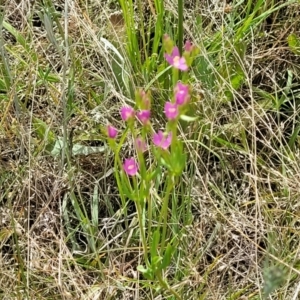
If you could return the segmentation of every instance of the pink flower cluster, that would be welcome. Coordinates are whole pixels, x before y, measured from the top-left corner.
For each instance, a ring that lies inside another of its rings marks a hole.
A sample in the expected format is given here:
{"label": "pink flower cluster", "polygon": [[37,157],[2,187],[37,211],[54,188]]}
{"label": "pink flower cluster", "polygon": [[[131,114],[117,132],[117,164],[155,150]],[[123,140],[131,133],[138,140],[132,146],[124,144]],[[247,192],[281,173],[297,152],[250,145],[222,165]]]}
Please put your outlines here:
{"label": "pink flower cluster", "polygon": [[[149,124],[150,120],[150,110],[141,110],[136,112],[132,107],[128,106],[121,107],[120,114],[123,121],[129,122],[135,118],[135,115],[139,121],[144,125]],[[157,131],[159,132],[153,134],[152,139],[153,144],[158,147],[164,150],[167,150],[171,144],[172,138],[172,134],[170,133],[166,134],[161,131]],[[129,158],[131,159],[126,159],[123,165],[124,170],[128,175],[133,176],[137,174],[139,168],[138,164],[134,158]],[[147,146],[145,142],[141,137],[137,137],[135,141],[136,150],[139,152],[143,152],[147,150]],[[108,126],[107,129],[109,138],[113,138],[116,137],[116,130],[113,126]]]}
{"label": "pink flower cluster", "polygon": [[173,43],[168,35],[164,35],[164,45],[168,53],[165,54],[165,57],[168,63],[174,67],[176,69],[183,71],[187,71],[189,67],[187,66],[191,63],[190,57],[193,52],[195,52],[196,48],[190,41],[186,41],[185,45],[184,46],[184,51],[183,56],[180,56],[179,50],[177,46],[173,46]]}
{"label": "pink flower cluster", "polygon": [[172,133],[170,132],[167,134],[166,134],[159,130],[158,133],[154,133],[152,139],[153,143],[158,147],[163,148],[161,149],[167,150],[171,144],[172,140]]}
{"label": "pink flower cluster", "polygon": [[188,70],[188,66],[187,65],[186,60],[184,57],[180,57],[180,55],[178,47],[174,47],[171,54],[165,54],[165,57],[168,63],[173,66],[173,67],[182,71],[186,71]]}
{"label": "pink flower cluster", "polygon": [[[121,108],[120,113],[122,120],[129,122],[130,120],[134,120],[135,115],[139,121],[144,125],[149,123],[150,117],[150,110],[143,110],[135,112],[133,108],[129,106],[125,106]],[[152,139],[153,144],[158,147],[164,150],[167,150],[171,144],[172,140],[172,133],[165,134],[161,131],[157,131],[159,132],[153,134]],[[136,175],[139,169],[139,166],[136,160],[132,157],[124,160],[123,168],[127,175],[133,176]],[[145,142],[141,137],[137,137],[135,141],[136,150],[142,153],[147,150],[147,146]],[[116,128],[108,124],[107,129],[107,134],[110,139],[115,139],[118,132]]]}
{"label": "pink flower cluster", "polygon": [[[141,110],[135,111],[131,106],[125,106],[121,108],[120,113],[122,120],[132,125],[136,117],[142,125],[146,126],[150,125],[150,119],[151,115],[150,106],[150,96],[143,91],[137,91],[137,105]],[[178,81],[174,89],[174,99],[165,103],[164,110],[166,118],[170,121],[176,120],[182,112],[183,107],[190,101],[190,93],[189,86]],[[185,57],[181,57],[177,47],[169,48],[170,54],[165,54],[166,61],[175,68],[184,71],[188,71],[188,66]],[[172,132],[166,133],[160,130],[152,135],[152,141],[155,146],[164,150],[167,150],[170,146],[172,142]],[[133,176],[137,174],[139,169],[139,163],[132,157],[124,160],[123,169],[127,175]],[[145,141],[141,137],[137,137],[135,141],[135,145],[137,153],[142,153],[148,149]],[[115,127],[108,125],[107,128],[107,135],[110,139],[114,139],[117,137],[118,131]],[[187,52],[192,51],[193,47],[190,42],[187,42],[185,46],[185,51]]]}
{"label": "pink flower cluster", "polygon": [[189,86],[184,84],[180,82],[178,82],[174,90],[175,96],[175,102],[166,102],[165,104],[164,111],[166,116],[168,120],[174,120],[179,116],[181,107],[182,107],[189,102],[190,98],[189,90]]}

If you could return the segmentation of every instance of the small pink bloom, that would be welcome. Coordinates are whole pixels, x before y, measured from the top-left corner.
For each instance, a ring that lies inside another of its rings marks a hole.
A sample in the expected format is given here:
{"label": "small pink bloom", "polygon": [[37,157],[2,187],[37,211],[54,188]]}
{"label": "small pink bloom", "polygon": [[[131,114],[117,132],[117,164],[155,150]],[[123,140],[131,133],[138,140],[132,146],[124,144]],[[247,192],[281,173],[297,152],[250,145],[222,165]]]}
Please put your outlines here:
{"label": "small pink bloom", "polygon": [[188,40],[185,42],[184,49],[186,52],[191,52],[194,48],[193,43],[192,45],[191,41]]}
{"label": "small pink bloom", "polygon": [[177,105],[181,105],[185,104],[189,101],[190,97],[189,92],[189,86],[187,85],[185,85],[180,82],[178,82],[175,88],[175,95],[176,103]]}
{"label": "small pink bloom", "polygon": [[184,57],[180,57],[179,51],[178,47],[174,47],[171,54],[172,55],[166,54],[165,53],[165,57],[169,64],[178,69],[182,71],[187,71],[188,69],[188,65],[187,67],[186,61]]}
{"label": "small pink bloom", "polygon": [[167,119],[172,120],[176,119],[179,113],[177,104],[176,103],[166,102],[165,104],[164,111],[167,118]]}
{"label": "small pink bloom", "polygon": [[145,124],[149,121],[150,117],[150,110],[142,110],[138,112],[137,111],[137,115],[136,113],[138,119],[144,124]]}
{"label": "small pink bloom", "polygon": [[110,125],[108,125],[107,128],[107,133],[109,138],[115,139],[117,135],[118,132],[116,128]]}
{"label": "small pink bloom", "polygon": [[144,140],[140,137],[138,137],[137,139],[136,137],[135,143],[136,149],[138,152],[142,152],[142,153],[146,151],[147,150],[147,146]]}
{"label": "small pink bloom", "polygon": [[137,174],[139,166],[138,165],[138,164],[134,158],[129,158],[131,159],[125,159],[125,161],[123,165],[124,170],[128,175],[133,176]]}
{"label": "small pink bloom", "polygon": [[120,112],[122,120],[126,121],[132,118],[134,118],[135,113],[133,108],[129,106],[125,106],[121,108]]}
{"label": "small pink bloom", "polygon": [[161,149],[167,150],[170,145],[171,145],[172,139],[172,135],[171,131],[168,135],[165,135],[162,131],[158,131],[158,133],[153,134],[153,135],[152,139],[154,144],[158,147],[163,148]]}

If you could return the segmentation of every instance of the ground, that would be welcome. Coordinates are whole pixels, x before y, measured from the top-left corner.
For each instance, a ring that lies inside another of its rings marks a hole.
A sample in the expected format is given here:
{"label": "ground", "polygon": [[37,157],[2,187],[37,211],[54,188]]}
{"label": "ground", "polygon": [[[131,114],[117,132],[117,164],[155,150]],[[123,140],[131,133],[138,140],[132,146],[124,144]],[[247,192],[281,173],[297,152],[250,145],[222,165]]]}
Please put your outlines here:
{"label": "ground", "polygon": [[[131,41],[126,34],[126,24],[119,1],[19,1],[13,0],[1,3],[2,15],[0,99],[0,297],[6,299],[173,299],[161,286],[144,278],[136,269],[143,259],[136,209],[133,202],[126,202],[127,216],[123,213],[124,207],[114,172],[114,157],[101,130],[108,122],[119,128],[126,129],[119,115],[120,106],[134,103],[133,90],[149,86],[153,99],[153,127],[159,129],[163,123],[162,102],[169,89],[154,78],[161,70],[159,66],[148,73],[144,69],[136,70],[127,48]],[[184,39],[190,39],[200,50],[192,68],[190,80],[194,100],[191,113],[198,118],[193,124],[181,123],[179,132],[188,156],[187,166],[176,191],[176,216],[168,227],[178,231],[180,238],[176,256],[165,274],[173,288],[185,299],[293,299],[299,298],[299,161],[299,98],[300,34],[299,1],[249,1],[245,3],[218,1],[186,1],[184,13]],[[149,46],[155,37],[156,1],[136,1],[133,12],[141,59],[145,64],[148,53],[151,59],[158,60],[162,46],[153,54],[150,46],[143,49],[143,37],[149,37]],[[177,1],[164,1],[165,8],[164,31],[175,36],[177,20]],[[120,154],[122,158],[132,155],[133,140],[125,141]],[[144,23],[144,34],[140,29]]]}

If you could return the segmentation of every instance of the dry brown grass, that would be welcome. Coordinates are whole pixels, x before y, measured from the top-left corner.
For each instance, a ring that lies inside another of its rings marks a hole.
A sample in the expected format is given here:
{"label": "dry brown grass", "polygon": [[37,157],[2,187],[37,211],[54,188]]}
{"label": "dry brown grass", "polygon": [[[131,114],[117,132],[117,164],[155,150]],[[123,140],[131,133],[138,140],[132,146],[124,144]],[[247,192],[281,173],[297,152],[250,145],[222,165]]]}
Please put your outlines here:
{"label": "dry brown grass", "polygon": [[[111,54],[99,40],[100,35],[117,42],[120,51],[124,56],[124,22],[114,1],[69,1],[68,27],[69,57],[67,71],[59,47],[49,40],[49,30],[40,19],[41,5],[38,1],[12,0],[3,4],[5,21],[11,24],[27,41],[30,53],[6,30],[2,30],[7,60],[12,80],[8,90],[0,92],[0,299],[167,299],[155,292],[155,284],[145,281],[135,269],[142,259],[134,206],[129,204],[129,220],[123,219],[121,202],[112,170],[112,154],[108,151],[85,155],[74,155],[64,162],[46,152],[48,138],[43,139],[37,119],[44,122],[45,128],[57,136],[62,136],[64,113],[62,98],[68,89],[63,72],[75,72],[72,114],[66,130],[74,143],[90,147],[102,147],[104,140],[99,128],[108,121],[121,127],[118,113],[119,107],[129,99],[123,94],[113,71]],[[189,168],[183,179],[187,195],[190,189],[194,219],[192,224],[183,230],[181,256],[168,271],[170,279],[181,275],[181,281],[173,285],[183,294],[182,299],[262,299],[263,286],[274,284],[277,289],[268,299],[297,299],[299,292],[299,221],[300,169],[299,138],[297,133],[293,144],[290,137],[300,128],[299,121],[299,56],[291,52],[287,43],[287,36],[292,32],[300,36],[299,3],[292,4],[269,15],[260,25],[260,35],[250,35],[245,55],[241,58],[227,34],[221,40],[224,46],[217,55],[208,47],[209,39],[223,26],[228,13],[243,14],[242,6],[229,8],[218,2],[197,1],[194,7],[187,6],[186,32],[201,49],[205,60],[215,60],[210,70],[218,79],[218,84],[212,89],[194,78],[194,93],[202,96],[196,108],[201,121],[183,132],[190,155]],[[243,84],[235,92],[219,66],[223,60],[227,69],[237,59],[246,75]],[[75,197],[88,217],[93,219],[93,196],[98,199],[98,221],[87,230],[73,207]],[[65,24],[64,1],[50,1],[58,13],[58,22]],[[58,45],[64,43],[58,27],[53,20],[53,36]],[[201,16],[204,30],[196,30],[196,16]],[[286,96],[286,103],[276,109],[274,101]],[[226,88],[233,92],[233,100],[227,101],[225,95]],[[173,1],[167,1],[166,6],[171,12],[174,8]],[[0,68],[4,77],[5,63],[3,59]],[[228,49],[234,52],[226,62]],[[129,222],[129,227],[125,230],[124,222]],[[276,286],[278,278],[284,279]]]}

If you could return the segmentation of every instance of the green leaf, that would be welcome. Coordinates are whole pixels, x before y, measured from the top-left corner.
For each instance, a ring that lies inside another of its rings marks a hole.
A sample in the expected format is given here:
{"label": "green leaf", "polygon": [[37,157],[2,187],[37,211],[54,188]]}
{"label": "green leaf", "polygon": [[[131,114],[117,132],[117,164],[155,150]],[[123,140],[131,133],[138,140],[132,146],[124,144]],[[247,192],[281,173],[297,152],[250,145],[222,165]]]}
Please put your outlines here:
{"label": "green leaf", "polygon": [[241,86],[243,82],[245,77],[244,74],[243,74],[239,72],[239,73],[236,74],[231,77],[231,83],[232,87],[236,90],[241,87]]}
{"label": "green leaf", "polygon": [[288,273],[288,272],[283,266],[277,265],[267,267],[266,265],[263,270],[263,277],[264,281],[263,292],[264,299],[267,299],[270,294],[275,290],[282,286],[287,279]]}
{"label": "green leaf", "polygon": [[188,122],[193,122],[197,120],[198,118],[199,117],[194,117],[185,115],[181,115],[180,118],[182,120]]}
{"label": "green leaf", "polygon": [[173,148],[171,152],[171,155],[169,160],[170,168],[173,173],[175,176],[179,176],[181,175],[184,168],[185,168],[186,162],[186,157],[187,157],[183,147],[183,143],[179,140],[177,140],[176,147]]}
{"label": "green leaf", "polygon": [[159,230],[155,230],[154,234],[153,232],[153,237],[152,239],[150,253],[151,253],[151,257],[153,257],[157,256],[158,250],[158,246],[160,238],[160,234]]}
{"label": "green leaf", "polygon": [[126,173],[122,170],[120,173],[120,177],[118,178],[120,182],[119,183],[119,190],[122,191],[123,194],[122,195],[124,198],[124,195],[130,199],[134,201],[136,201],[136,191],[134,191],[132,187],[129,179]]}
{"label": "green leaf", "polygon": [[137,268],[138,271],[143,274],[145,278],[149,280],[153,280],[153,272],[152,270],[141,265],[138,265]]}
{"label": "green leaf", "polygon": [[161,267],[163,269],[167,268],[170,264],[173,253],[174,253],[175,247],[169,243],[168,243],[167,247],[165,251]]}
{"label": "green leaf", "polygon": [[[107,148],[106,145],[98,147],[87,146],[79,144],[74,144],[72,150],[72,154],[73,156],[82,155],[88,155],[97,153],[101,153],[105,152]],[[61,151],[67,145],[64,145],[64,141],[62,137],[58,137],[53,145],[52,149],[50,150],[52,156],[56,156],[60,155]]]}
{"label": "green leaf", "polygon": [[148,269],[146,268],[142,265],[138,265],[137,268],[138,271],[142,273],[143,273],[143,274],[148,272]]}
{"label": "green leaf", "polygon": [[245,150],[241,147],[238,145],[225,140],[220,137],[216,136],[213,136],[213,140],[214,140],[220,144],[222,146],[232,150],[240,151],[241,153],[245,153]]}
{"label": "green leaf", "polygon": [[98,228],[98,221],[99,203],[99,197],[98,184],[96,183],[94,187],[94,190],[92,198],[91,207],[91,213],[92,223],[95,228]]}
{"label": "green leaf", "polygon": [[300,129],[300,125],[296,127],[293,132],[288,142],[288,144],[291,150],[294,150],[295,146],[295,144],[299,135]]}
{"label": "green leaf", "polygon": [[216,77],[213,71],[212,70],[213,66],[212,65],[214,61],[212,57],[210,55],[208,58],[203,56],[204,55],[201,55],[195,59],[194,63],[194,67],[193,69],[195,73],[196,78],[206,87],[211,89],[215,87],[216,83]]}
{"label": "green leaf", "polygon": [[5,81],[1,79],[0,80],[0,92],[6,92],[7,91],[7,87]]}
{"label": "green leaf", "polygon": [[10,24],[5,21],[3,21],[3,27],[16,38],[17,42],[23,47],[29,56],[30,58],[31,56],[32,60],[36,62],[37,60],[37,55],[33,50],[32,52],[32,47],[27,43],[25,38],[21,35],[19,31],[17,30]]}
{"label": "green leaf", "polygon": [[53,26],[53,21],[51,17],[46,13],[44,13],[42,19],[45,26],[46,32],[47,32],[47,36],[50,42],[57,48],[58,46],[55,36]]}
{"label": "green leaf", "polygon": [[155,272],[159,270],[159,272],[162,268],[161,267],[162,257],[160,256],[154,256],[156,257],[152,257],[151,264],[152,270]]}
{"label": "green leaf", "polygon": [[299,55],[300,55],[300,40],[297,36],[297,35],[293,33],[289,35],[287,39],[288,43],[288,45],[290,49],[294,54]]}
{"label": "green leaf", "polygon": [[33,126],[35,130],[35,132],[40,139],[43,140],[46,150],[51,151],[51,150],[55,144],[56,138],[55,134],[54,132],[50,130],[50,128],[45,122],[38,118],[34,118],[33,121]]}
{"label": "green leaf", "polygon": [[1,243],[5,243],[10,237],[14,232],[14,230],[10,229],[4,227],[0,232],[0,241]]}
{"label": "green leaf", "polygon": [[129,74],[126,70],[125,60],[124,58],[115,46],[108,40],[102,37],[101,36],[100,41],[103,45],[105,51],[111,58],[111,68],[113,72],[116,83],[125,93],[130,91],[130,85]]}
{"label": "green leaf", "polygon": [[259,88],[255,87],[253,87],[253,91],[260,97],[262,98],[258,99],[258,102],[262,109],[268,110],[269,109],[273,108],[275,101],[276,103],[276,98],[270,93]]}

